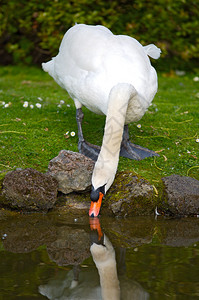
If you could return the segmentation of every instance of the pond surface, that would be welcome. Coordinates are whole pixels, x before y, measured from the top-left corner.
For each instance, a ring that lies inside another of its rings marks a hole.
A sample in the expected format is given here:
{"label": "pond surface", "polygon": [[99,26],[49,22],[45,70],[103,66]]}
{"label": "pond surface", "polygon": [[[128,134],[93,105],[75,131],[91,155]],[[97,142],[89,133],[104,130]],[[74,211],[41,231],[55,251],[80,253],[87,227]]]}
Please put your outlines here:
{"label": "pond surface", "polygon": [[102,299],[102,294],[105,300],[130,299],[199,299],[199,218],[169,219],[162,217],[153,218],[149,217],[137,217],[126,219],[115,219],[101,216],[99,219],[91,220],[86,216],[74,216],[57,213],[21,215],[14,215],[0,212],[0,300],[33,299],[80,299],[93,300]]}

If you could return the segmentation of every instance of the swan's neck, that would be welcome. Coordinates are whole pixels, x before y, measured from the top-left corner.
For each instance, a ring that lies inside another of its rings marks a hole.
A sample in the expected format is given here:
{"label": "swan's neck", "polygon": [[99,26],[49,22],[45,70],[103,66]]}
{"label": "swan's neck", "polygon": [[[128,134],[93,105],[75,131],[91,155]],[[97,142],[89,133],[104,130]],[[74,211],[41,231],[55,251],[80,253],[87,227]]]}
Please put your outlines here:
{"label": "swan's neck", "polygon": [[119,300],[120,298],[120,286],[117,274],[116,262],[114,249],[111,243],[104,233],[104,242],[105,246],[101,245],[93,244],[91,247],[91,253],[96,266],[97,267],[100,278],[100,282],[102,294],[102,299],[105,300]]}
{"label": "swan's neck", "polygon": [[102,295],[103,300],[119,300],[120,298],[120,287],[117,275],[116,262],[110,260],[107,264],[102,267],[98,267],[98,270],[100,278],[100,283],[101,287]]}
{"label": "swan's neck", "polygon": [[119,158],[120,149],[127,110],[130,99],[132,99],[136,93],[136,91],[133,86],[129,84],[122,83],[118,84],[112,88],[109,96],[109,100],[106,121],[103,140],[101,150],[93,172],[92,181],[94,188],[98,188],[99,186],[106,185],[106,192],[114,180],[117,169]]}

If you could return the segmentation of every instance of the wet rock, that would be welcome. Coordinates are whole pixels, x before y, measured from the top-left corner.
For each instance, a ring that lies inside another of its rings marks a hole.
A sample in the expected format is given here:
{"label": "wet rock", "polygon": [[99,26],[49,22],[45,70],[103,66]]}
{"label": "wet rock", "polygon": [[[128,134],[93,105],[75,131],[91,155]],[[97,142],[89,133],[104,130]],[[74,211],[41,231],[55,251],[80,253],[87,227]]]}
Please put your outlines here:
{"label": "wet rock", "polygon": [[3,182],[3,187],[1,200],[2,204],[15,209],[21,209],[25,211],[47,211],[52,208],[57,199],[57,190],[58,184],[55,178],[54,178],[49,174],[43,174],[33,169],[29,168],[28,169],[11,171],[7,173]]}
{"label": "wet rock", "polygon": [[52,159],[49,164],[48,169],[48,173],[55,177],[59,184],[58,190],[65,194],[71,193],[72,191],[80,192],[84,191],[90,188],[91,184],[91,178],[94,165],[94,161],[79,153],[66,150],[61,150],[58,156]]}
{"label": "wet rock", "polygon": [[74,215],[88,215],[88,213],[90,206],[91,201],[90,198],[90,193],[74,193],[76,192],[65,195],[65,194],[58,195],[58,202],[57,200],[55,207],[54,205],[54,210],[60,211],[62,212],[64,211]]}
{"label": "wet rock", "polygon": [[172,176],[161,178],[164,184],[163,199],[163,210],[168,212],[174,215],[194,215],[199,214],[199,181],[193,178],[189,177],[182,176],[176,175],[170,175]]}
{"label": "wet rock", "polygon": [[119,172],[117,175],[113,184],[106,196],[106,202],[109,211],[115,215],[120,216],[150,215],[154,213],[155,205],[153,198],[153,188],[146,180],[139,178],[130,172]]}

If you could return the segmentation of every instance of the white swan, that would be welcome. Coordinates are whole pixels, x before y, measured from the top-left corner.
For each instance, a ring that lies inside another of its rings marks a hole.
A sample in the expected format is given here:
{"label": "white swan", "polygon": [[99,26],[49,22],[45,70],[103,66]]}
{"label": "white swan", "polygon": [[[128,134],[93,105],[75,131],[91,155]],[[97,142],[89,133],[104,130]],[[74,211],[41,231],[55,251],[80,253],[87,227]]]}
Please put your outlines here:
{"label": "white swan", "polygon": [[[91,206],[89,213],[90,216],[97,216],[99,213],[102,199],[114,180],[118,164],[119,155],[134,159],[142,159],[146,157],[156,155],[156,153],[147,149],[133,144],[129,142],[128,129],[128,123],[136,121],[142,118],[157,91],[157,75],[155,69],[151,66],[148,55],[155,59],[159,58],[161,50],[152,44],[144,47],[136,40],[128,36],[120,35],[115,35],[108,29],[100,25],[94,26],[80,24],[74,26],[67,31],[61,43],[58,55],[48,62],[42,64],[44,71],[48,72],[61,87],[66,89],[75,102],[79,141],[78,146],[80,152],[96,160],[92,178]],[[106,115],[106,122],[103,140],[101,149],[94,145],[89,144],[84,140],[81,126],[83,115],[81,108],[83,105],[95,113]]]}

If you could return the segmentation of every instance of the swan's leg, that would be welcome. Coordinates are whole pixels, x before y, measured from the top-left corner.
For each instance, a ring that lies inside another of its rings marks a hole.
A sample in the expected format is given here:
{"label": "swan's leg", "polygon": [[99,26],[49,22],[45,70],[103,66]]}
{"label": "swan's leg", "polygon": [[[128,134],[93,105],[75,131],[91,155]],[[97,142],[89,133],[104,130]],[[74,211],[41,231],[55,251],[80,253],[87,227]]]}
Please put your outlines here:
{"label": "swan's leg", "polygon": [[[128,125],[124,125],[123,139],[121,145],[120,156],[122,156],[131,159],[137,160],[141,160],[147,157],[158,156],[160,156],[158,154],[153,151],[135,144],[131,143],[129,140]],[[76,117],[78,129],[78,146],[79,152],[90,158],[95,161],[97,160],[101,147],[96,145],[94,145],[84,140],[82,129],[82,121],[84,116],[81,108],[76,109]]]}
{"label": "swan's leg", "polygon": [[129,140],[128,125],[126,125],[124,126],[123,139],[121,145],[120,156],[122,156],[131,159],[137,160],[141,160],[147,157],[158,156],[160,156],[155,152],[153,151],[135,144],[131,143]]}
{"label": "swan's leg", "polygon": [[97,146],[89,143],[84,140],[82,129],[82,121],[84,116],[81,108],[77,108],[79,109],[76,109],[76,118],[78,129],[78,137],[79,141],[78,142],[78,146],[79,152],[90,158],[95,161],[97,160],[99,152],[100,152],[100,146]]}

